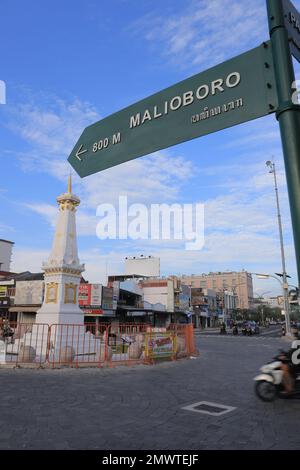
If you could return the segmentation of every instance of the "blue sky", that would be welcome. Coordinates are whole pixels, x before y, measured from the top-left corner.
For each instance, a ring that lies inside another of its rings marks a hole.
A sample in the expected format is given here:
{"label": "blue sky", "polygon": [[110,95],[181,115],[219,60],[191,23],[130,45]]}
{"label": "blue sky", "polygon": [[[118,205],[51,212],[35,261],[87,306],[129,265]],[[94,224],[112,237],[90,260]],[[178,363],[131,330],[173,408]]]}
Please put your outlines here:
{"label": "blue sky", "polygon": [[[136,101],[258,45],[268,38],[265,0],[183,0],[92,0],[2,0],[0,40],[1,58],[0,77],[7,85],[7,105],[0,105],[1,178],[0,183],[1,218],[0,223],[0,237],[15,241],[12,269],[39,271],[50,250],[57,211],[55,199],[66,188],[66,180],[70,170],[66,159],[84,127]],[[162,274],[173,274],[245,269],[252,272],[281,272],[278,234],[272,178],[265,169],[265,161],[274,158],[278,168],[288,271],[297,283],[291,225],[278,126],[274,116],[270,116],[162,151],[155,155],[144,157],[82,180],[74,174],[74,190],[82,200],[77,216],[79,253],[81,261],[86,263],[86,277],[93,281],[104,281],[106,270],[110,273],[122,272],[124,256],[140,254],[161,256]],[[96,237],[96,209],[98,204],[116,202],[120,194],[127,194],[130,203],[205,203],[205,248],[197,253],[184,251],[184,243],[121,240],[103,241]],[[256,285],[257,292],[279,290],[271,281],[259,281]],[[300,0],[293,2],[300,9]]]}

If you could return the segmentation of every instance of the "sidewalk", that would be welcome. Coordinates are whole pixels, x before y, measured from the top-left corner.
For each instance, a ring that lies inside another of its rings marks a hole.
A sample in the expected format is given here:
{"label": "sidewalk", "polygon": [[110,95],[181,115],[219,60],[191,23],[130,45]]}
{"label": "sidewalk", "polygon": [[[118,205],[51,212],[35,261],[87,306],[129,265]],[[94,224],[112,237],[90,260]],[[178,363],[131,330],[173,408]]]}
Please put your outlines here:
{"label": "sidewalk", "polygon": [[216,327],[218,328],[204,328],[206,329],[200,328],[194,328],[194,331],[195,335],[204,334],[206,334],[220,332],[220,327]]}
{"label": "sidewalk", "polygon": [[[220,327],[216,327],[211,328],[204,328],[206,329],[200,328],[194,328],[194,331],[195,335],[199,335],[203,334],[207,335],[208,334],[215,334],[220,332]],[[274,334],[274,330],[270,330],[269,332],[268,328],[264,327],[260,327],[260,334],[267,335],[269,335]],[[230,334],[232,333],[232,329],[228,327],[227,328],[227,333]],[[241,334],[241,328],[239,328],[239,334]]]}

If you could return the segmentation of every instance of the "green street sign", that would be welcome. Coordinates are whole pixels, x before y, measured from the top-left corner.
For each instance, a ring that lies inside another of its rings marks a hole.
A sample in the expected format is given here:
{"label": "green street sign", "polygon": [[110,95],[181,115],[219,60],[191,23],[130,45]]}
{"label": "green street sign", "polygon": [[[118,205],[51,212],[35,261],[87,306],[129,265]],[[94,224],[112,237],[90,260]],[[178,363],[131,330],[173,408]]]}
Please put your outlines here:
{"label": "green street sign", "polygon": [[81,178],[125,162],[198,137],[202,136],[270,114],[277,110],[278,102],[276,90],[271,44],[267,42],[258,47],[168,88],[128,107],[86,128],[71,153],[68,160]]}
{"label": "green street sign", "polygon": [[296,8],[290,0],[283,0],[284,18],[286,28],[288,32],[289,39],[291,52],[296,59],[300,62],[300,14]]}

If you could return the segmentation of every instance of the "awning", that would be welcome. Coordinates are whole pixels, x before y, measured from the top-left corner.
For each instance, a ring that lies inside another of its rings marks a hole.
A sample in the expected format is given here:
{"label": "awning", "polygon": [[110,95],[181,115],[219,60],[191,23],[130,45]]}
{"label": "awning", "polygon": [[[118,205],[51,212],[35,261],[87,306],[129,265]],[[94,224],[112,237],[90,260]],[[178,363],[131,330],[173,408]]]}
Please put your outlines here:
{"label": "awning", "polygon": [[90,317],[114,317],[116,316],[115,311],[111,310],[104,310],[96,311],[98,310],[88,309],[86,310],[82,309],[85,316]]}
{"label": "awning", "polygon": [[37,311],[42,307],[40,306],[15,306],[9,308],[9,312],[16,313],[37,313]]}
{"label": "awning", "polygon": [[136,311],[127,311],[127,315],[132,317],[135,316],[139,317],[144,316],[148,314],[148,312]]}

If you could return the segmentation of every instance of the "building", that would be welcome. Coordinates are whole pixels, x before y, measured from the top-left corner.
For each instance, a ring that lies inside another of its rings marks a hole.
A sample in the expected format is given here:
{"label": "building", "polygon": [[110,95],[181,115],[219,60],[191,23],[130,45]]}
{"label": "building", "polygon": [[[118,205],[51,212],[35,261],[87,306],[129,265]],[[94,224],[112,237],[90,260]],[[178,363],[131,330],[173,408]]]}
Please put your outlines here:
{"label": "building", "polygon": [[181,285],[179,280],[174,277],[167,278],[147,277],[135,274],[133,275],[110,275],[108,278],[108,287],[113,288],[113,297],[114,309],[116,309],[116,320],[123,322],[146,322],[158,327],[165,327],[172,323],[187,323],[191,315],[189,308],[189,296],[181,291]]}
{"label": "building", "polygon": [[193,323],[196,328],[203,327],[201,328],[214,327],[222,311],[219,307],[217,294],[214,290],[210,289],[194,288],[190,288],[191,304],[193,311]]}
{"label": "building", "polygon": [[139,257],[129,257],[125,258],[125,275],[138,275],[146,277],[160,277],[160,259],[152,256],[147,256],[142,255]]}
{"label": "building", "polygon": [[36,314],[43,302],[44,296],[44,277],[43,273],[24,273],[24,274],[16,277],[14,304],[9,308],[10,318],[20,323],[35,323]]}
{"label": "building", "polygon": [[[155,278],[143,279],[140,283],[143,290],[143,295],[144,301],[156,308],[157,313],[157,317],[160,317],[160,323],[165,325],[171,323],[185,323],[191,321],[192,313],[190,305],[189,291],[183,288],[187,286],[182,286],[180,280],[173,276],[166,278]],[[162,314],[162,308],[166,312]],[[158,310],[161,311],[159,314]]]}
{"label": "building", "polygon": [[84,314],[84,322],[90,324],[95,323],[98,327],[99,323],[104,323],[109,322],[112,317],[115,317],[115,312],[113,309],[113,289],[107,287],[100,284],[92,284],[85,282],[81,282],[79,286],[79,290],[78,297],[79,305]]}
{"label": "building", "polygon": [[14,244],[15,243],[7,240],[1,239],[0,239],[0,272],[2,271],[6,272],[10,272],[11,259],[12,255],[12,249]]}
{"label": "building", "polygon": [[175,283],[174,279],[146,279],[142,280],[140,284],[143,290],[144,301],[154,305],[158,303],[164,305],[165,311],[174,312],[175,308],[175,302],[179,308],[179,294],[176,299],[176,293],[175,289],[178,290],[178,286]]}
{"label": "building", "polygon": [[[19,283],[25,282],[26,284],[36,280],[43,281],[43,273],[32,273],[27,271],[19,274],[11,273],[7,273],[5,277],[3,274],[0,278],[0,317],[8,319],[13,322],[19,321],[19,314],[23,310],[20,308],[16,309],[16,295],[18,282]],[[27,308],[23,311],[25,312],[32,302],[32,298],[35,297],[35,289],[32,293],[30,288],[23,297],[20,294],[19,299],[23,298],[20,304]],[[40,300],[37,308],[33,308],[34,315],[41,302]],[[20,287],[23,284],[19,284]],[[32,310],[28,311],[32,313]]]}
{"label": "building", "polygon": [[236,309],[247,310],[253,308],[253,288],[252,275],[244,270],[240,272],[220,272],[197,275],[185,275],[181,277],[182,283],[194,288],[211,289],[217,292],[226,292],[224,291],[232,292],[236,297]]}
{"label": "building", "polygon": [[268,305],[271,308],[279,308],[283,309],[283,307],[284,301],[282,296],[278,296],[276,297],[271,297],[262,299],[264,300],[256,299],[257,302],[258,300],[260,304]]}
{"label": "building", "polygon": [[169,315],[166,311],[166,306],[158,302],[153,303],[149,300],[145,300],[144,296],[143,281],[147,279],[142,276],[132,275],[112,275],[108,277],[108,289],[111,288],[113,293],[113,308],[116,315],[115,322],[126,323],[148,323],[154,326],[164,326],[168,323],[170,323],[170,319]]}

